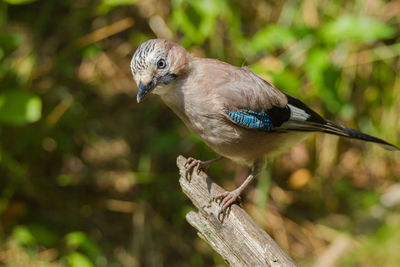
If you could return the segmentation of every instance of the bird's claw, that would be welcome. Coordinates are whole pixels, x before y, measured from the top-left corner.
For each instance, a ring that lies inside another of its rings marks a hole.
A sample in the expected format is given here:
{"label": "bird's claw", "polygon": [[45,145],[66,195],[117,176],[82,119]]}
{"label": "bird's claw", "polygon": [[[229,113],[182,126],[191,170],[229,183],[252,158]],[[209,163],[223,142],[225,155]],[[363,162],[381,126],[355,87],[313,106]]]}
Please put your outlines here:
{"label": "bird's claw", "polygon": [[201,171],[205,171],[207,170],[207,166],[201,161],[193,158],[191,157],[189,157],[184,165],[185,169],[186,167],[185,177],[188,181],[190,171],[196,167],[197,167],[197,174],[200,174]]}
{"label": "bird's claw", "polygon": [[220,200],[220,205],[222,205],[218,214],[218,219],[222,218],[221,217],[221,215],[223,219],[228,211],[229,213],[229,210],[232,204],[238,200],[240,199],[240,192],[236,190],[234,190],[230,192],[228,191],[226,191],[217,195],[215,198],[215,200]]}

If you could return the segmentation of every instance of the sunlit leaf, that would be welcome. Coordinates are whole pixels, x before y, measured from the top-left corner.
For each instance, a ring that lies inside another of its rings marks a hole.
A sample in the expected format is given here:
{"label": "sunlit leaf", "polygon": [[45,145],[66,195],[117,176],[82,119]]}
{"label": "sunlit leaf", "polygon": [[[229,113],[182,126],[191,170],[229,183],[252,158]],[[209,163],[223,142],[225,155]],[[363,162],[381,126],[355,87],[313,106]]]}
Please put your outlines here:
{"label": "sunlit leaf", "polygon": [[255,52],[270,50],[284,47],[286,46],[295,40],[295,36],[290,29],[283,27],[279,25],[270,25],[257,32],[251,40],[249,46],[250,44],[251,49]]}
{"label": "sunlit leaf", "polygon": [[15,239],[20,243],[25,245],[32,244],[39,244],[44,245],[49,247],[55,245],[58,239],[57,235],[51,230],[45,226],[40,224],[35,223],[28,225],[22,225],[16,226],[13,230],[12,234]]}
{"label": "sunlit leaf", "polygon": [[328,110],[334,113],[339,112],[343,101],[345,96],[339,95],[338,90],[338,83],[340,79],[341,70],[337,68],[332,64],[330,60],[328,51],[323,49],[315,49],[310,51],[309,55],[306,60],[305,69],[306,74],[312,85],[311,88],[313,88],[315,92],[325,103]]}
{"label": "sunlit leaf", "polygon": [[94,267],[94,264],[84,255],[78,252],[72,252],[68,257],[69,266],[72,267]]}
{"label": "sunlit leaf", "polygon": [[208,0],[204,1],[173,1],[172,3],[174,8],[171,17],[172,27],[175,31],[184,33],[184,38],[180,41],[184,46],[188,46],[192,44],[202,44],[206,39],[211,37],[215,31],[215,28],[218,18],[222,16],[226,10],[226,5],[224,1],[217,1]]}
{"label": "sunlit leaf", "polygon": [[124,5],[131,4],[137,1],[138,0],[102,0],[102,3],[107,5],[112,6]]}
{"label": "sunlit leaf", "polygon": [[19,90],[8,90],[0,94],[0,122],[16,126],[19,126],[34,122],[39,120],[41,116],[42,103],[40,98],[34,94]]}
{"label": "sunlit leaf", "polygon": [[95,242],[93,242],[87,234],[82,232],[71,232],[65,236],[65,239],[67,246],[75,248],[79,248],[89,254],[94,255],[98,255],[99,253],[99,249]]}
{"label": "sunlit leaf", "polygon": [[115,7],[123,5],[127,5],[134,4],[132,3],[139,1],[137,0],[102,0],[99,6],[98,7],[98,12],[101,13],[106,13],[113,9]]}
{"label": "sunlit leaf", "polygon": [[331,22],[327,24],[321,29],[321,33],[325,41],[329,43],[339,42],[347,40],[351,40],[364,42],[368,43],[373,42],[377,40],[390,38],[394,35],[395,31],[392,27],[377,20],[371,17],[360,16],[350,15],[344,15]]}
{"label": "sunlit leaf", "polygon": [[299,79],[296,75],[295,73],[287,71],[283,70],[285,71],[283,71],[279,73],[270,73],[273,77],[273,81],[276,86],[289,93],[293,94],[297,94],[299,87],[300,89],[301,83]]}
{"label": "sunlit leaf", "polygon": [[14,228],[12,232],[12,236],[20,243],[25,245],[32,244],[36,242],[35,238],[31,232],[26,226],[22,225],[14,227]]}
{"label": "sunlit leaf", "polygon": [[10,4],[17,5],[19,5],[31,3],[37,1],[35,0],[6,0],[4,1]]}
{"label": "sunlit leaf", "polygon": [[323,75],[323,71],[331,64],[328,51],[321,49],[314,49],[309,52],[305,65],[305,71],[308,77],[311,81],[312,82],[317,85],[320,86],[322,82],[321,79]]}

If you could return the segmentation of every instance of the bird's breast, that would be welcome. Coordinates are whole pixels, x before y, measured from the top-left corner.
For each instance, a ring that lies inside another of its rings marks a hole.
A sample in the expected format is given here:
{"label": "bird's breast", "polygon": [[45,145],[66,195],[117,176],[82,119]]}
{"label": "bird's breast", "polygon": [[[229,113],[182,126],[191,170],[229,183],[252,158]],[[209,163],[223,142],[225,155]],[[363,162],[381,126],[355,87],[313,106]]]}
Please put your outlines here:
{"label": "bird's breast", "polygon": [[210,146],[214,146],[219,145],[225,143],[232,143],[232,141],[238,138],[236,131],[233,128],[223,121],[224,119],[221,115],[217,113],[199,114],[189,111],[187,113],[188,120],[187,124],[188,128],[201,138],[205,142]]}

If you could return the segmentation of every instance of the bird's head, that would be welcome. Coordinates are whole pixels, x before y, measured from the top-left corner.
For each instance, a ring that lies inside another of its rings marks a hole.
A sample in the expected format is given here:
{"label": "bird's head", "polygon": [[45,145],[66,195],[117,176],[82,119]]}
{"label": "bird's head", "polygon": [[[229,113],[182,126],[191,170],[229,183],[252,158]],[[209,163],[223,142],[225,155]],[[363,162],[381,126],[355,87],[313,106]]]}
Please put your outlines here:
{"label": "bird's head", "polygon": [[135,81],[138,87],[137,100],[138,103],[142,101],[150,92],[161,94],[165,89],[165,85],[173,83],[177,78],[185,73],[187,62],[188,53],[183,47],[173,42],[161,39],[151,39],[141,44],[135,52],[131,61],[131,70]]}

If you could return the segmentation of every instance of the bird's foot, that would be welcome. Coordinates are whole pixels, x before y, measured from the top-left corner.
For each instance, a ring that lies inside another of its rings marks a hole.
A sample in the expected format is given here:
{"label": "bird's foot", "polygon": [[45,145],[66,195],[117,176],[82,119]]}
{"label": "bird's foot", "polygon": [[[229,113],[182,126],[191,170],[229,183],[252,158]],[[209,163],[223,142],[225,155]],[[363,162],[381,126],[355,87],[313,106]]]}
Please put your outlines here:
{"label": "bird's foot", "polygon": [[191,157],[189,157],[184,165],[184,166],[186,169],[185,176],[188,181],[190,171],[192,171],[196,166],[197,168],[197,174],[200,174],[201,170],[202,171],[206,172],[211,163],[208,163],[208,161],[203,162],[203,161],[198,160]]}
{"label": "bird's foot", "polygon": [[237,189],[234,190],[230,192],[228,191],[218,194],[215,198],[215,200],[220,200],[221,209],[220,210],[218,214],[218,218],[220,218],[220,216],[223,216],[224,217],[226,212],[234,202],[236,202],[239,198],[240,200],[240,195],[241,191]]}

